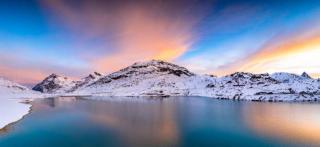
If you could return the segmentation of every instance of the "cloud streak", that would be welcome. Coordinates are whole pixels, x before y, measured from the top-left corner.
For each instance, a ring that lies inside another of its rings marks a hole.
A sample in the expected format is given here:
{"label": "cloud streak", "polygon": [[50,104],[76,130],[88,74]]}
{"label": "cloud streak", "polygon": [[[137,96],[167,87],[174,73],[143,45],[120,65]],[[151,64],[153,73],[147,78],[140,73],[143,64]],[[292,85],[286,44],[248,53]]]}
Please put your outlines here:
{"label": "cloud streak", "polygon": [[261,73],[268,72],[270,73],[282,71],[286,72],[290,72],[299,74],[305,71],[309,72],[313,77],[319,77],[320,65],[318,61],[320,57],[320,29],[318,26],[319,22],[309,22],[308,24],[302,26],[293,32],[287,33],[280,35],[275,36],[268,41],[263,45],[255,52],[246,56],[240,60],[238,60],[215,71],[216,73],[220,74],[224,74],[236,71],[244,71],[248,72]]}
{"label": "cloud streak", "polygon": [[40,59],[29,59],[25,56],[18,53],[14,54],[16,55],[11,54],[1,53],[0,56],[0,66],[1,76],[15,81],[22,84],[31,85],[36,83],[40,81],[45,77],[52,73],[55,73],[68,76],[74,79],[76,79],[80,76],[84,76],[89,73],[87,68],[80,68],[60,65],[56,65],[56,64],[46,60]]}
{"label": "cloud streak", "polygon": [[71,4],[70,2],[61,0],[46,0],[43,5],[57,15],[69,28],[73,29],[76,33],[81,34],[83,40],[78,40],[78,43],[82,44],[99,37],[100,47],[91,50],[96,55],[87,57],[95,69],[104,72],[109,72],[115,70],[139,60],[160,59],[172,61],[187,51],[196,39],[196,35],[193,31],[193,27],[199,22],[204,15],[204,4],[199,5],[198,1],[162,1],[158,0],[152,1],[122,1],[121,3],[116,1],[80,1],[77,6]]}

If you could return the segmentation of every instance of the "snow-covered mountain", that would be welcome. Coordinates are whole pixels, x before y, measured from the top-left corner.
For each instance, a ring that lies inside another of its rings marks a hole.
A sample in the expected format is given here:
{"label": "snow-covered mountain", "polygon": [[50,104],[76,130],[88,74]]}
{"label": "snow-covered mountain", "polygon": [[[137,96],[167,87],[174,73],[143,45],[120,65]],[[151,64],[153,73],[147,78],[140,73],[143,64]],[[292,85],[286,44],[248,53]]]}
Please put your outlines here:
{"label": "snow-covered mountain", "polygon": [[275,73],[271,75],[267,74],[236,73],[231,75],[223,77],[217,78],[215,82],[207,86],[213,90],[205,94],[210,97],[214,97],[230,99],[241,99],[261,101],[313,101],[320,100],[320,82],[314,79],[288,73]]}
{"label": "snow-covered mountain", "polygon": [[38,91],[43,93],[58,94],[69,93],[79,88],[80,87],[84,87],[90,84],[91,84],[97,80],[103,75],[99,74],[101,73],[95,72],[91,74],[90,74],[86,77],[78,81],[71,80],[71,79],[66,77],[55,74],[52,74],[47,77],[40,83],[36,85],[32,88],[33,90]]}
{"label": "snow-covered mountain", "polygon": [[47,77],[40,83],[34,86],[32,89],[33,90],[45,93],[64,93],[71,89],[73,87],[78,83],[78,81],[74,81],[66,77],[61,76],[56,74],[52,74]]}
{"label": "snow-covered mountain", "polygon": [[[298,75],[287,73],[261,74],[256,74],[240,72],[221,77],[206,75],[198,75],[191,72],[187,69],[174,64],[158,60],[152,60],[145,62],[137,62],[130,66],[108,75],[103,76],[97,73],[92,74],[80,81],[74,82],[62,82],[65,78],[56,81],[46,79],[35,87],[43,87],[47,90],[41,90],[44,92],[54,92],[61,91],[56,89],[63,89],[62,91],[74,95],[89,95],[112,96],[202,96],[226,99],[239,99],[263,101],[313,101],[320,100],[320,81],[313,79],[306,73]],[[53,85],[47,81],[55,81]],[[68,84],[60,84],[62,83],[70,83]]]}
{"label": "snow-covered mountain", "polygon": [[29,89],[28,88],[16,83],[0,77],[0,96],[6,98],[27,98],[37,96],[40,94],[36,92]]}
{"label": "snow-covered mountain", "polygon": [[84,78],[80,81],[76,82],[76,85],[72,87],[72,88],[67,91],[68,92],[72,92],[76,90],[81,87],[88,87],[86,86],[90,85],[98,80],[102,77],[102,74],[101,74],[97,72],[93,72],[93,73],[88,75],[88,76]]}
{"label": "snow-covered mountain", "polygon": [[153,60],[148,62],[141,62],[135,63],[128,67],[116,72],[102,77],[95,82],[89,85],[84,87],[80,87],[75,93],[87,94],[91,94],[115,96],[162,96],[183,95],[187,95],[189,87],[187,86],[192,78],[196,76],[195,74],[189,71],[185,68],[166,62],[157,60]]}

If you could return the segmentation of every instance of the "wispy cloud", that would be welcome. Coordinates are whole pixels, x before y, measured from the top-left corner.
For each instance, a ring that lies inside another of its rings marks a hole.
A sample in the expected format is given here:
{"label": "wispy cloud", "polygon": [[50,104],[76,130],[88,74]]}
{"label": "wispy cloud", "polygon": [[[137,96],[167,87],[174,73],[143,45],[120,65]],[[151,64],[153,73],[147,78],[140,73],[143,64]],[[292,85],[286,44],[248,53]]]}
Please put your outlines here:
{"label": "wispy cloud", "polygon": [[121,3],[116,1],[79,1],[77,5],[73,5],[67,1],[59,0],[46,0],[42,4],[50,10],[71,29],[81,36],[82,40],[78,40],[78,44],[85,44],[98,38],[99,47],[90,49],[95,54],[94,56],[87,56],[87,58],[97,70],[104,72],[115,70],[131,63],[135,61],[153,59],[173,60],[180,56],[189,49],[192,44],[196,39],[193,28],[201,20],[204,15],[205,5],[195,1],[162,1],[158,0],[152,1],[122,1]]}
{"label": "wispy cloud", "polygon": [[36,83],[40,81],[45,77],[52,73],[55,73],[68,76],[72,78],[76,79],[80,76],[84,76],[88,73],[88,69],[79,67],[73,67],[61,65],[57,65],[54,61],[40,59],[34,58],[36,59],[31,59],[27,58],[27,56],[20,53],[12,54],[8,54],[1,52],[0,57],[0,66],[1,76],[20,83],[25,84],[31,85]]}
{"label": "wispy cloud", "polygon": [[306,71],[312,75],[316,77],[320,71],[318,67],[320,67],[318,60],[320,57],[320,33],[319,22],[312,21],[314,22],[308,22],[304,25],[296,28],[296,30],[292,32],[287,32],[283,31],[282,34],[276,35],[270,39],[261,46],[257,51],[247,55],[242,60],[238,60],[219,69],[214,72],[221,74],[224,74],[236,71],[243,71],[259,73],[270,72],[270,73],[282,71],[288,72],[299,73]]}

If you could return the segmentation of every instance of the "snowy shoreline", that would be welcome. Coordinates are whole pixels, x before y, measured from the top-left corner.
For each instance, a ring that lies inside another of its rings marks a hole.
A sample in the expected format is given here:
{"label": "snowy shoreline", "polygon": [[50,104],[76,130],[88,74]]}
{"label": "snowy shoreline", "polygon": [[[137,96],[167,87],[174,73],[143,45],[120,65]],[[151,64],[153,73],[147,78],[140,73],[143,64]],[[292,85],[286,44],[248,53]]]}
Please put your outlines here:
{"label": "snowy shoreline", "polygon": [[24,99],[17,99],[10,98],[6,99],[0,99],[0,117],[1,115],[0,124],[0,130],[4,128],[8,125],[21,119],[26,115],[28,114],[31,108],[31,104],[22,103]]}

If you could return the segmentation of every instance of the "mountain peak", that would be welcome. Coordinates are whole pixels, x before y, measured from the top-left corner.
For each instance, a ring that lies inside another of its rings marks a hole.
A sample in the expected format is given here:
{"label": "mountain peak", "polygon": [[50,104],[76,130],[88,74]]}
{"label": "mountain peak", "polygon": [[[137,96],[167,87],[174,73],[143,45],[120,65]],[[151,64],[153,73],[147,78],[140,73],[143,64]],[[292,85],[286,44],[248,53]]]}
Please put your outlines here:
{"label": "mountain peak", "polygon": [[72,86],[76,84],[76,82],[71,80],[66,77],[61,76],[54,73],[53,73],[47,77],[41,82],[33,87],[32,90],[48,93],[55,92],[59,90],[59,89],[63,89],[63,88]]}
{"label": "mountain peak", "polygon": [[173,64],[162,60],[158,60],[152,59],[152,60],[140,62],[136,62],[130,66],[136,68],[141,68],[150,66],[154,66],[157,67],[163,65],[175,65]]}
{"label": "mountain peak", "polygon": [[305,78],[312,79],[306,72],[303,72],[301,76]]}
{"label": "mountain peak", "polygon": [[48,78],[51,77],[49,78],[54,78],[61,77],[55,73],[53,73],[49,75]]}
{"label": "mountain peak", "polygon": [[54,79],[63,80],[68,80],[68,78],[57,74],[55,73],[50,74],[47,78],[46,76],[45,80],[56,80]]}
{"label": "mountain peak", "polygon": [[173,75],[179,77],[188,77],[196,75],[185,68],[165,61],[159,60],[151,60],[149,61],[141,62],[137,62],[129,66],[118,71],[103,77],[98,80],[94,83],[89,85],[101,84],[105,84],[114,81],[131,77],[135,77],[132,79],[144,79],[153,77],[154,78],[165,75]]}
{"label": "mountain peak", "polygon": [[151,60],[149,61],[141,62],[137,62],[132,65],[117,72],[113,73],[113,75],[116,74],[116,75],[120,73],[123,74],[131,74],[129,75],[136,74],[163,74],[167,73],[168,74],[172,74],[178,76],[178,77],[183,76],[192,76],[196,74],[192,73],[187,69],[183,67],[179,66],[175,64],[160,60]]}

